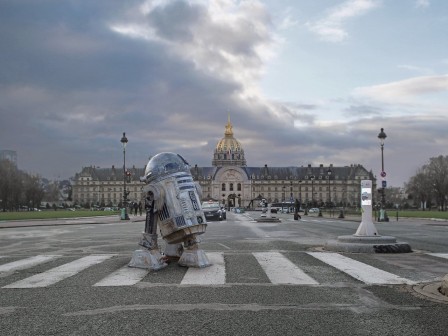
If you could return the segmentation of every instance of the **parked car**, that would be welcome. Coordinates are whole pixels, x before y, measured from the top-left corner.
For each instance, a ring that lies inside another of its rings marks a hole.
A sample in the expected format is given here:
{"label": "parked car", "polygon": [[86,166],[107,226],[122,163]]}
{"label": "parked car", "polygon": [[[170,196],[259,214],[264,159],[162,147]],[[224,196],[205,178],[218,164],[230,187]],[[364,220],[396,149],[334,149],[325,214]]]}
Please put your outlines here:
{"label": "parked car", "polygon": [[310,213],[318,213],[319,212],[319,208],[311,208],[307,211]]}
{"label": "parked car", "polygon": [[202,209],[204,213],[206,220],[217,220],[221,221],[226,219],[226,212],[224,208],[220,206],[219,202],[213,201],[207,201],[202,203]]}

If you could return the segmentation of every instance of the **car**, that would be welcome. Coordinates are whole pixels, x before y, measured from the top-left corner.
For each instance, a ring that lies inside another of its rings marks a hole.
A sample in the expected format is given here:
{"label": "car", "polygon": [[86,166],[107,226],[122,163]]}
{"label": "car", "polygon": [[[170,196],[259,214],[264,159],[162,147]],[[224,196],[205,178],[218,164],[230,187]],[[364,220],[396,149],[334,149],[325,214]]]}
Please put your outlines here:
{"label": "car", "polygon": [[319,212],[319,208],[311,208],[307,211],[310,213],[318,213]]}
{"label": "car", "polygon": [[226,212],[224,208],[218,203],[220,202],[212,201],[206,201],[202,203],[202,209],[204,213],[206,220],[217,220],[221,221],[226,219]]}

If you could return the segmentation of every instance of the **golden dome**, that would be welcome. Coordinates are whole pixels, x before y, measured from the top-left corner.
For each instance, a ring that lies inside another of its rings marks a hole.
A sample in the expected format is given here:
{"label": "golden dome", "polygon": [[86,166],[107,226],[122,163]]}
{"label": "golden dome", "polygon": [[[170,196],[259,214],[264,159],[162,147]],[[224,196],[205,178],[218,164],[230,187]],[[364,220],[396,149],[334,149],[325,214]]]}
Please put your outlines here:
{"label": "golden dome", "polygon": [[244,151],[239,141],[234,138],[233,134],[232,125],[230,121],[230,117],[229,115],[227,123],[225,127],[224,137],[218,142],[215,149],[214,158],[212,163],[214,166],[233,165],[245,166],[246,162],[244,156]]}

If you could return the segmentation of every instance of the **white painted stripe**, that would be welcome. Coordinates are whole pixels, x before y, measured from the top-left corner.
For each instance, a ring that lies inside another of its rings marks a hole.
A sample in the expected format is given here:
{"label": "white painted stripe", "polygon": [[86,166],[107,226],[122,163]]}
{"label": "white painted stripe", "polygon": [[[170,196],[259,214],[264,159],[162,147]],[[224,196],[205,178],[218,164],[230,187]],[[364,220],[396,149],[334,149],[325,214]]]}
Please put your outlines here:
{"label": "white painted stripe", "polygon": [[448,253],[428,253],[428,255],[434,256],[436,257],[448,259]]}
{"label": "white painted stripe", "polygon": [[226,276],[225,267],[224,254],[219,252],[215,252],[213,253],[207,253],[207,257],[212,265],[208,267],[202,268],[194,268],[190,267],[181,281],[181,285],[218,285],[225,284],[225,280]]}
{"label": "white painted stripe", "polygon": [[310,255],[322,261],[327,264],[344,272],[356,279],[368,284],[415,284],[415,282],[410,280],[382,270],[336,253],[314,252],[306,252]]}
{"label": "white painted stripe", "polygon": [[2,265],[0,265],[0,273],[2,272],[6,272],[26,269],[40,264],[45,263],[56,258],[61,257],[58,255],[40,255],[32,257],[12,262]]}
{"label": "white painted stripe", "polygon": [[102,262],[107,259],[111,258],[114,255],[94,255],[90,256],[87,256],[69,263],[60,266],[49,270],[45,272],[38,274],[3,287],[4,288],[26,288],[45,287],[56,283],[62,280],[72,276],[87,268],[91,266]]}
{"label": "white painted stripe", "polygon": [[96,286],[130,286],[135,284],[142,280],[148,273],[148,269],[145,269],[130,267],[126,265],[93,285]]}
{"label": "white painted stripe", "polygon": [[263,269],[270,280],[274,284],[299,284],[316,285],[319,283],[305,273],[298,267],[288,259],[278,252],[258,252],[253,254]]}

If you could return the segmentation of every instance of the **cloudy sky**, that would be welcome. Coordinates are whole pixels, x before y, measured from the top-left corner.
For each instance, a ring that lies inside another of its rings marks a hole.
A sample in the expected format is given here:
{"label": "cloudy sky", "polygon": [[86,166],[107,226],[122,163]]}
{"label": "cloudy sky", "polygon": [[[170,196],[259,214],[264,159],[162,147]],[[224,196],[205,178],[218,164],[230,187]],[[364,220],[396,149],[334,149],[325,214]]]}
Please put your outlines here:
{"label": "cloudy sky", "polygon": [[224,127],[230,114],[235,137],[243,144],[248,166],[350,165],[360,163],[379,177],[381,170],[381,151],[377,136],[383,126],[387,135],[384,154],[388,185],[401,186],[431,157],[448,154],[448,2],[441,0],[189,0],[95,0],[0,0],[0,149],[17,150],[19,169],[51,179],[71,177],[84,166],[117,167],[124,163],[120,138],[125,131],[129,141],[126,151],[127,164],[143,167],[150,156],[165,150],[182,154],[191,165],[210,166],[215,145],[224,135]]}

